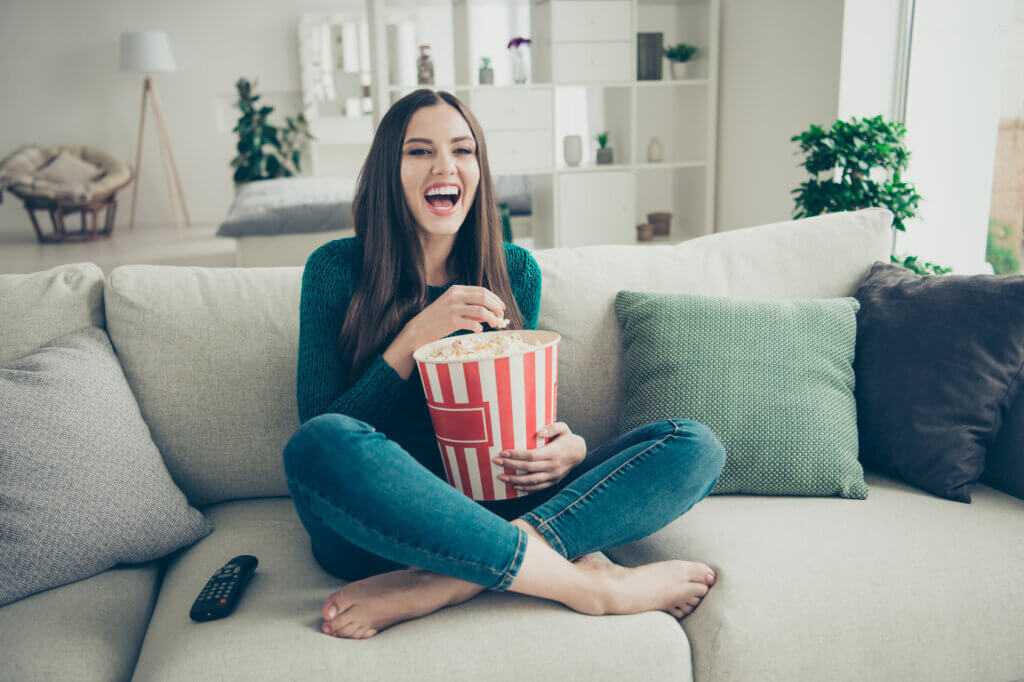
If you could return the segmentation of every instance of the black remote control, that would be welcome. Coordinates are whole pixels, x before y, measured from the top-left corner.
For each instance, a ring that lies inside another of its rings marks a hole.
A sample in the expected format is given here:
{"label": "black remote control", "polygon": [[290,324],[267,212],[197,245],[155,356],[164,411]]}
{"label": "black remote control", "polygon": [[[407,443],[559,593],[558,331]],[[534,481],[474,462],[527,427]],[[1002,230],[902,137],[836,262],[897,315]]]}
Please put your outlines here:
{"label": "black remote control", "polygon": [[195,621],[207,621],[226,617],[232,612],[255,569],[258,564],[257,558],[250,555],[241,555],[232,559],[215,573],[211,577],[197,597],[190,610],[190,618]]}

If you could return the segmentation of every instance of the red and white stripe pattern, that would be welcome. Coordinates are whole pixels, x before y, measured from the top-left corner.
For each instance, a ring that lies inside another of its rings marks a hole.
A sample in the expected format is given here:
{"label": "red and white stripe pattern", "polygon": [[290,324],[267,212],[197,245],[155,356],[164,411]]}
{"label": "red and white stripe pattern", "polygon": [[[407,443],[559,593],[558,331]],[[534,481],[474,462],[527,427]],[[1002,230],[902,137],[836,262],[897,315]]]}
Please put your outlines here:
{"label": "red and white stripe pattern", "polygon": [[[474,500],[500,500],[526,495],[496,477],[502,473],[491,460],[503,449],[533,449],[544,444],[545,439],[534,436],[540,428],[556,421],[558,342],[534,351],[509,357],[476,361],[440,363],[416,361],[448,480],[453,486]],[[503,466],[504,473],[513,474],[516,470]]]}

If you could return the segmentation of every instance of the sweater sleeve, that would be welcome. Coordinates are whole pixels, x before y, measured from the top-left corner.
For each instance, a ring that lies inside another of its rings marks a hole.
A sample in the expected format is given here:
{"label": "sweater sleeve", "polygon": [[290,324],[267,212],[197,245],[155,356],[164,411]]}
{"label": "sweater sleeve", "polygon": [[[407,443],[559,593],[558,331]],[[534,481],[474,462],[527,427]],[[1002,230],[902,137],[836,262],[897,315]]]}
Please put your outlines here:
{"label": "sweater sleeve", "polygon": [[361,420],[380,430],[389,422],[398,401],[397,397],[408,383],[380,355],[376,356],[362,376],[348,390],[344,390],[347,378],[342,368],[340,353],[340,330],[355,287],[353,268],[337,252],[332,242],[314,251],[304,269],[301,290],[297,377],[297,405],[301,423],[321,414],[330,412],[345,414]]}
{"label": "sweater sleeve", "polygon": [[512,290],[524,319],[524,329],[536,329],[540,305],[542,282],[541,272],[538,264],[528,249],[516,245],[505,243],[506,257]]}

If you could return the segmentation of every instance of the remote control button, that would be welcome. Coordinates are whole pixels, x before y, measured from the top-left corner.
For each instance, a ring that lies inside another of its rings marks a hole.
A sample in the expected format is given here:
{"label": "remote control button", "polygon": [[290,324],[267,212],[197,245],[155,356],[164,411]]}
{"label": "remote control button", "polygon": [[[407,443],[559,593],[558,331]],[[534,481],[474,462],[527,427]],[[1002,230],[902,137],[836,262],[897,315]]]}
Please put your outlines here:
{"label": "remote control button", "polygon": [[227,603],[227,599],[223,598],[222,597],[219,601],[220,604],[225,604]]}

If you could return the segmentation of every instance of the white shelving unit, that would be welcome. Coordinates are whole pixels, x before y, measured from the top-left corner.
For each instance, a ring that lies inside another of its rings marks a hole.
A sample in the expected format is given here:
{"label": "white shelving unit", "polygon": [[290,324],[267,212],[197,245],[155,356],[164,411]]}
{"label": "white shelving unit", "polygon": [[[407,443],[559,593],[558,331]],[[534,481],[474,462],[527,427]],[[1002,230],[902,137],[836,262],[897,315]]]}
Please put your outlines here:
{"label": "white shelving unit", "polygon": [[[714,232],[714,209],[718,94],[720,0],[367,0],[374,75],[374,124],[394,101],[420,87],[406,61],[415,63],[419,44],[430,44],[436,74],[433,89],[450,91],[466,103],[482,123],[492,175],[525,175],[530,177],[533,239],[536,248],[606,244],[636,244],[636,227],[650,212],[672,212],[671,236],[647,243],[676,242]],[[669,62],[664,59],[662,81],[637,81],[637,32],[662,32],[666,47],[682,41],[699,47],[688,80],[671,80]],[[530,78],[526,84],[512,84],[505,45],[514,36],[530,37]],[[563,159],[563,137],[579,133],[584,139],[583,164],[570,168]],[[597,134],[608,130],[615,163],[596,165]],[[481,56],[490,56],[495,73],[495,85],[478,85],[477,71]],[[665,149],[663,162],[647,162],[647,148],[650,137],[658,135]],[[405,43],[396,44],[395,36],[405,36]]]}

